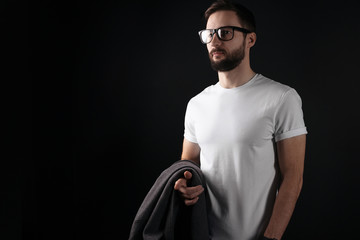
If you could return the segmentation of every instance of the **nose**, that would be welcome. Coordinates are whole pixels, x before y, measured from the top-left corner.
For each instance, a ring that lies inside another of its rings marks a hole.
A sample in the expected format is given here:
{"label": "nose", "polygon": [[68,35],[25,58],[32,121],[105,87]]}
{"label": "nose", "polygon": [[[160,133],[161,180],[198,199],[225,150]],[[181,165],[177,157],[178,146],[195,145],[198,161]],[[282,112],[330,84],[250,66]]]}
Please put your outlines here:
{"label": "nose", "polygon": [[214,33],[212,40],[210,43],[211,46],[217,46],[221,45],[222,41],[219,39],[216,33]]}

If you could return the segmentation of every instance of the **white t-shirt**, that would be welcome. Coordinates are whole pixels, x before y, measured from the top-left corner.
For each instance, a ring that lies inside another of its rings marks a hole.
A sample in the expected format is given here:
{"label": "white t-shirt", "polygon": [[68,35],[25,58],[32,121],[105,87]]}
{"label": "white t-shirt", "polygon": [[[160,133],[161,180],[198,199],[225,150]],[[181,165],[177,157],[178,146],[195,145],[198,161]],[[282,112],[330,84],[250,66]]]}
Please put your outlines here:
{"label": "white t-shirt", "polygon": [[294,89],[267,78],[257,73],[252,79],[242,86],[230,89],[225,89],[218,83],[208,87],[189,101],[186,112],[184,137],[191,142],[198,143],[201,149],[200,158],[201,168],[206,178],[211,202],[211,210],[209,216],[212,239],[220,240],[255,240],[264,232],[270,218],[279,183],[280,175],[275,151],[276,147],[275,142],[307,133],[304,123],[300,97]]}

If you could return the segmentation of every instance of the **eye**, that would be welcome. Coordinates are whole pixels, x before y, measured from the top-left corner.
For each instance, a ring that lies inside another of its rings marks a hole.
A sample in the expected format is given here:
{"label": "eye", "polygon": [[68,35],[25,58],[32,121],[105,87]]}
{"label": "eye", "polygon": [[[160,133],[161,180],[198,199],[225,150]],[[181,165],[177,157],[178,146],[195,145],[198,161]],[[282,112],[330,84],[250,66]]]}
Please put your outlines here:
{"label": "eye", "polygon": [[232,31],[229,29],[219,29],[219,33],[218,31],[220,38],[224,39],[228,39],[232,37]]}

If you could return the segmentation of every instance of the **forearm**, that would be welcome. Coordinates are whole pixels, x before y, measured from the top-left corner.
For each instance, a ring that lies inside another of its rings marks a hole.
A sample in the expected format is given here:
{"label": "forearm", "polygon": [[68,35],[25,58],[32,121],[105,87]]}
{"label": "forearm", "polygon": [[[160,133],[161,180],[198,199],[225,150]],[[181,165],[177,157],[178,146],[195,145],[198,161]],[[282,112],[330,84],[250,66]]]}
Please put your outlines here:
{"label": "forearm", "polygon": [[285,231],[288,224],[292,215],[299,195],[302,187],[302,177],[291,177],[287,178],[284,178],[280,187],[274,206],[271,218],[264,234],[266,237],[280,239]]}

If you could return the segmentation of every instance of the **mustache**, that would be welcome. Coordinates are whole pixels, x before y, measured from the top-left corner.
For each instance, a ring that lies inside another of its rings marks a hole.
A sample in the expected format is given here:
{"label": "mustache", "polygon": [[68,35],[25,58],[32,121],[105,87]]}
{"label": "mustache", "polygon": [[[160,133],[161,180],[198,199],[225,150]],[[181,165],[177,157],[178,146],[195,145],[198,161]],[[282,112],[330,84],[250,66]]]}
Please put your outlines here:
{"label": "mustache", "polygon": [[210,52],[211,56],[214,52],[221,52],[226,53],[226,51],[224,49],[220,48],[215,48],[211,50]]}

